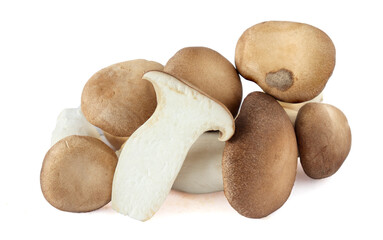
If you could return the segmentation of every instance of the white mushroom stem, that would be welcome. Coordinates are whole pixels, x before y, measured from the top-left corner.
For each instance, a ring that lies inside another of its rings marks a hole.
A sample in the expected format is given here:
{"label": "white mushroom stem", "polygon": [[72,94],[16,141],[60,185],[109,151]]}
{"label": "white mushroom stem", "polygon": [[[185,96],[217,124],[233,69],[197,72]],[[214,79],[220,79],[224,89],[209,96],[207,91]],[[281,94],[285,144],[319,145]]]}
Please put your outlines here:
{"label": "white mushroom stem", "polygon": [[188,151],[192,145],[201,134],[209,130],[219,130],[221,134],[218,140],[227,141],[234,134],[234,121],[230,112],[222,105],[168,74],[156,71],[152,71],[145,74],[143,78],[153,83],[157,96],[157,107],[153,115],[139,128],[133,133],[123,147],[114,176],[112,192],[112,206],[116,211],[142,221],[149,219],[158,211],[171,189]]}
{"label": "white mushroom stem", "polygon": [[[213,192],[223,191],[222,162],[223,151],[226,143],[218,140],[219,132],[214,131],[210,131],[201,135],[193,144],[188,152],[183,164],[172,187],[172,189],[189,193],[196,194],[212,193]],[[119,158],[122,148],[115,152]]]}
{"label": "white mushroom stem", "polygon": [[51,145],[53,145],[60,140],[68,136],[73,135],[89,136],[97,138],[100,138],[100,135],[96,127],[89,123],[86,119],[81,111],[81,108],[69,108],[61,111],[61,112],[57,118],[55,129],[53,130],[51,140]]}
{"label": "white mushroom stem", "polygon": [[296,118],[297,117],[298,111],[287,108],[284,108],[284,109],[288,116],[290,120],[294,127],[295,124]]}
{"label": "white mushroom stem", "polygon": [[323,92],[311,100],[305,102],[299,103],[290,103],[279,101],[278,102],[284,109],[288,115],[293,125],[295,125],[295,122],[299,109],[309,102],[323,102]]}
{"label": "white mushroom stem", "polygon": [[180,171],[173,185],[173,189],[181,191],[195,194],[208,193],[220,191],[223,191],[222,162],[223,151],[225,146],[225,142],[218,141],[218,132],[206,132],[200,136],[192,146],[188,153]]}

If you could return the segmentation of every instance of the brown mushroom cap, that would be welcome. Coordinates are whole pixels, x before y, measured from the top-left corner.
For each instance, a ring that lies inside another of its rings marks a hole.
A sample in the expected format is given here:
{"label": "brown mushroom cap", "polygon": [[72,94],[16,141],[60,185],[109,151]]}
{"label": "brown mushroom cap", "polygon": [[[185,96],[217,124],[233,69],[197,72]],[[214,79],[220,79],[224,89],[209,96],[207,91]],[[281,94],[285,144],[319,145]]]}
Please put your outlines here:
{"label": "brown mushroom cap", "polygon": [[81,108],[85,116],[89,122],[112,135],[119,137],[128,137],[152,115],[156,107],[156,96],[152,84],[147,81],[143,81],[142,77],[145,72],[152,70],[162,70],[163,66],[156,62],[139,59],[115,64],[105,68],[94,74],[88,81],[84,87],[81,99]]}
{"label": "brown mushroom cap", "polygon": [[301,163],[303,169],[308,176],[312,178],[317,179],[328,177],[338,171],[348,155],[351,148],[351,131],[346,117],[341,110],[331,105],[322,103],[308,103],[299,110],[296,121],[295,128],[297,137]]}
{"label": "brown mushroom cap", "polygon": [[236,47],[235,60],[236,67],[241,75],[245,78],[255,82],[267,93],[282,101],[295,103],[307,101],[314,98],[323,90],[335,67],[335,48],[333,42],[324,32],[317,28],[306,24],[293,22],[275,21],[270,21],[254,25],[245,31],[239,39]]}
{"label": "brown mushroom cap", "polygon": [[49,149],[44,159],[41,171],[40,180],[42,192],[47,201],[56,208],[64,211],[75,212],[86,212],[98,209],[107,204],[111,199],[112,184],[114,173],[117,163],[117,157],[113,150],[100,140],[92,137],[85,136],[71,135],[59,141]]}
{"label": "brown mushroom cap", "polygon": [[230,111],[234,117],[237,115],[242,98],[242,85],[238,74],[235,68],[227,59],[217,52],[211,49],[204,47],[188,47],[180,50],[168,61],[164,68],[164,71],[178,78],[188,82],[194,86],[225,105]]}
{"label": "brown mushroom cap", "polygon": [[295,180],[298,154],[296,138],[293,127],[287,115],[284,110],[273,97],[261,92],[253,92],[246,97],[243,103],[239,114],[235,122],[236,131],[232,138],[227,141],[224,151],[222,160],[224,191],[225,195],[232,207],[242,215],[251,218],[260,218],[268,215],[282,206],[288,198],[290,194]]}

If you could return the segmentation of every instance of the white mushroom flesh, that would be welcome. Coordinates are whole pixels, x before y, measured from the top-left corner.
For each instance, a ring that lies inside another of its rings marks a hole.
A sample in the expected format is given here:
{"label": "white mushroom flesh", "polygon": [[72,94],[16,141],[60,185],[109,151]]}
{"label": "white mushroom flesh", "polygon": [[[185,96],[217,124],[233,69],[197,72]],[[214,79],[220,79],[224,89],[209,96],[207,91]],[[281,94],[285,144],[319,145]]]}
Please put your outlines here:
{"label": "white mushroom flesh", "polygon": [[53,130],[51,140],[51,145],[53,145],[60,140],[68,136],[73,135],[89,136],[97,138],[100,138],[100,135],[96,127],[89,123],[84,116],[80,108],[69,108],[61,111],[61,112],[57,118],[55,129]]}
{"label": "white mushroom flesh", "polygon": [[139,220],[144,221],[152,217],[159,209],[169,193],[187,154],[190,148],[200,135],[209,130],[217,130],[222,131],[219,140],[224,141],[228,140],[234,133],[234,121],[232,115],[225,107],[175,78],[163,72],[152,71],[145,74],[143,78],[153,83],[157,96],[157,107],[153,115],[139,128],[133,133],[123,147],[115,172],[112,191],[112,208],[123,214]]}
{"label": "white mushroom flesh", "polygon": [[200,136],[190,149],[179,173],[173,185],[173,189],[180,191],[196,194],[216,192],[219,191],[223,191],[222,164],[222,158],[225,142],[219,141],[218,138],[219,132],[206,132]]}
{"label": "white mushroom flesh", "polygon": [[284,109],[288,115],[293,125],[295,125],[295,122],[299,109],[309,102],[323,102],[323,92],[311,100],[305,102],[299,103],[290,103],[279,101],[278,102]]}

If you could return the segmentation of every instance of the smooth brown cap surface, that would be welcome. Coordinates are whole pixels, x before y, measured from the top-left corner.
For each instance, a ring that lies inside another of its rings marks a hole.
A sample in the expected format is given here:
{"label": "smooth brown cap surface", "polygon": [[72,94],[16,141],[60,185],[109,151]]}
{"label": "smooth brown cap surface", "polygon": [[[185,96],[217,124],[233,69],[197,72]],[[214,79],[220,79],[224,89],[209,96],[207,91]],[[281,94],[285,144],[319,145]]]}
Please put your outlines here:
{"label": "smooth brown cap surface", "polygon": [[86,212],[98,209],[107,204],[111,198],[112,183],[115,169],[117,164],[117,157],[113,150],[100,140],[92,137],[72,135],[61,140],[51,147],[44,159],[40,176],[40,182],[43,195],[50,204],[56,208],[64,211],[75,212]]}
{"label": "smooth brown cap surface", "polygon": [[224,104],[230,111],[234,117],[237,115],[242,98],[242,85],[238,74],[235,68],[227,59],[217,52],[211,49],[204,47],[188,47],[180,50],[168,61],[164,68],[164,71],[178,78],[188,82],[208,95]]}
{"label": "smooth brown cap surface", "polygon": [[152,84],[147,81],[142,80],[143,73],[153,70],[162,70],[163,66],[156,62],[139,59],[115,64],[105,68],[94,74],[88,81],[84,87],[81,99],[81,107],[82,111],[89,122],[112,135],[119,137],[128,137],[150,117],[156,108],[156,95]]}
{"label": "smooth brown cap surface", "polygon": [[299,110],[296,121],[295,128],[297,137],[301,163],[303,169],[308,176],[315,179],[325,178],[330,176],[337,172],[349,154],[351,147],[351,131],[346,117],[342,111],[332,105],[321,103],[308,103]]}
{"label": "smooth brown cap surface", "polygon": [[288,198],[293,187],[296,175],[297,161],[298,156],[296,139],[293,127],[286,113],[273,97],[261,92],[253,92],[246,97],[243,103],[239,114],[236,120],[236,131],[232,138],[227,142],[224,150],[222,163],[223,171],[224,193],[232,207],[242,215],[251,218],[260,218],[268,215],[282,206]]}
{"label": "smooth brown cap surface", "polygon": [[335,67],[335,47],[328,35],[319,29],[310,25],[301,23],[281,21],[270,21],[254,25],[245,31],[239,39],[236,47],[235,60],[236,67],[242,76],[247,79],[255,82],[267,93],[282,101],[295,103],[311,100],[323,90]]}

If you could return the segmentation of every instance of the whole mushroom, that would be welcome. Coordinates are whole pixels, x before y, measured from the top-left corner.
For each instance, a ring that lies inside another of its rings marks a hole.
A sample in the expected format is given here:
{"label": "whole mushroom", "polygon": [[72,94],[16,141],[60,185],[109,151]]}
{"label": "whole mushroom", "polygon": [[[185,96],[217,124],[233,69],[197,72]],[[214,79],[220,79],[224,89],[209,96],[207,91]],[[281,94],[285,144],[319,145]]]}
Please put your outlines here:
{"label": "whole mushroom", "polygon": [[331,39],[322,30],[307,24],[294,22],[280,21],[269,21],[254,25],[246,30],[241,36],[237,44],[235,54],[235,63],[239,72],[244,78],[255,82],[267,93],[281,101],[295,103],[309,101],[321,93],[332,73],[335,66],[335,47]]}
{"label": "whole mushroom", "polygon": [[301,164],[304,171],[309,177],[316,179],[326,178],[337,172],[349,154],[351,147],[351,130],[346,117],[342,111],[332,105],[321,103],[308,103],[301,108],[298,113],[295,127],[297,138]]}
{"label": "whole mushroom", "polygon": [[261,218],[270,214],[282,206],[288,198],[292,190],[296,175],[298,152],[296,139],[293,127],[286,113],[273,97],[261,92],[252,92],[244,100],[239,114],[235,122],[236,131],[232,138],[226,142],[222,160],[224,192],[226,197],[230,204],[237,212],[246,217],[253,218]]}
{"label": "whole mushroom", "polygon": [[92,137],[86,136],[71,135],[60,140],[52,146],[46,154],[41,168],[40,179],[41,189],[45,198],[51,205],[60,210],[72,212],[86,212],[95,210],[104,206],[111,200],[112,182],[117,161],[117,157],[113,150],[100,140]]}
{"label": "whole mushroom", "polygon": [[111,65],[95,73],[87,82],[84,87],[81,98],[81,108],[87,120],[94,125],[106,132],[105,136],[110,140],[113,136],[118,137],[114,147],[119,150],[121,142],[119,137],[127,138],[152,115],[156,107],[156,96],[153,87],[149,82],[141,80],[144,73],[153,70],[162,70],[164,66],[159,63],[142,59],[137,59]]}

